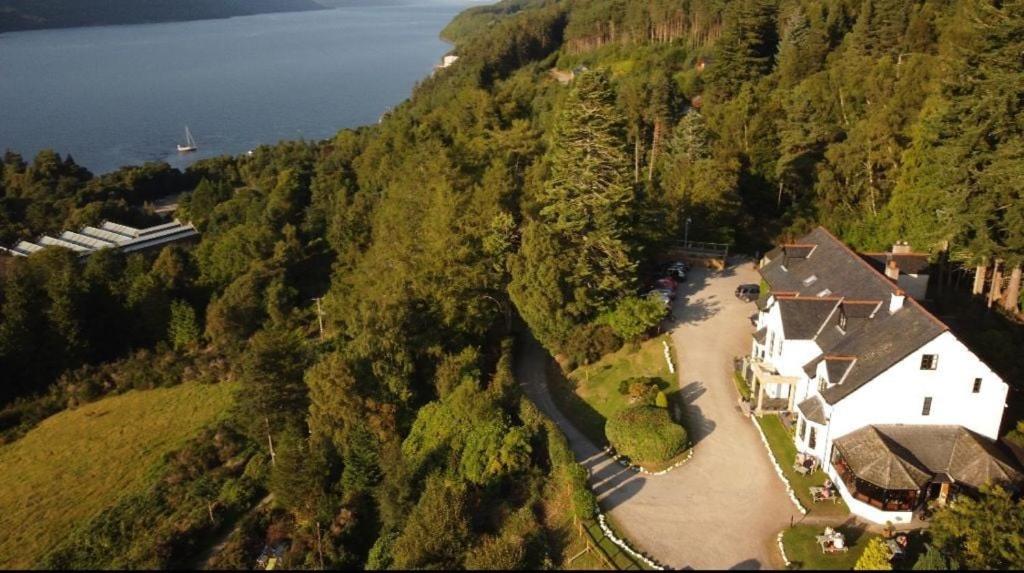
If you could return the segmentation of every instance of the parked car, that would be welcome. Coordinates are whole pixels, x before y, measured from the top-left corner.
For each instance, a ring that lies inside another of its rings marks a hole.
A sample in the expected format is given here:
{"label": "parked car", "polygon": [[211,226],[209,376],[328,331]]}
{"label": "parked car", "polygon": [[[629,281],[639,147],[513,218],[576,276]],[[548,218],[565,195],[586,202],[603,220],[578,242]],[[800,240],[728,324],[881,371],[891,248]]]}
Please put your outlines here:
{"label": "parked car", "polygon": [[655,281],[655,288],[659,289],[664,288],[671,290],[674,294],[678,286],[678,284],[674,278],[670,277],[665,277],[667,278],[662,278]]}
{"label": "parked car", "polygon": [[671,262],[664,266],[664,272],[669,275],[674,277],[680,280],[684,280],[688,271],[690,270],[690,265],[682,261],[675,262]]}
{"label": "parked car", "polygon": [[735,294],[736,297],[746,302],[750,302],[758,299],[760,295],[760,286],[756,284],[744,284],[737,287]]}

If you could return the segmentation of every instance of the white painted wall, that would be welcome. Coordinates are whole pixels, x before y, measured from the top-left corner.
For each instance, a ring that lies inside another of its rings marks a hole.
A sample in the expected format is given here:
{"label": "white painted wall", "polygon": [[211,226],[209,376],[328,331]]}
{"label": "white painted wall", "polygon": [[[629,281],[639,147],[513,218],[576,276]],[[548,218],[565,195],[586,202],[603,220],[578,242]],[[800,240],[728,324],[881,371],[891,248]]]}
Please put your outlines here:
{"label": "white painted wall", "polygon": [[[949,332],[945,332],[904,359],[833,406],[830,423],[830,441],[870,424],[960,425],[992,439],[997,439],[1008,389],[1007,384]],[[920,370],[921,360],[924,354],[938,354],[937,370]],[[930,415],[922,416],[924,397],[933,397]],[[975,378],[983,378],[979,394],[972,393]]]}

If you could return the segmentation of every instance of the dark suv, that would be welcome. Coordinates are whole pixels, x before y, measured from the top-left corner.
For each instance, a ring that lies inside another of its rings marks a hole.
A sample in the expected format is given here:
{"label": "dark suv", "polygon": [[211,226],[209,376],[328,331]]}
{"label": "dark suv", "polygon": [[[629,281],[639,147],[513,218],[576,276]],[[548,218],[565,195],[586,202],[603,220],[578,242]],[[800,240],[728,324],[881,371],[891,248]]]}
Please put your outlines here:
{"label": "dark suv", "polygon": [[760,294],[760,286],[756,284],[744,284],[737,287],[735,294],[736,297],[746,302],[757,300]]}

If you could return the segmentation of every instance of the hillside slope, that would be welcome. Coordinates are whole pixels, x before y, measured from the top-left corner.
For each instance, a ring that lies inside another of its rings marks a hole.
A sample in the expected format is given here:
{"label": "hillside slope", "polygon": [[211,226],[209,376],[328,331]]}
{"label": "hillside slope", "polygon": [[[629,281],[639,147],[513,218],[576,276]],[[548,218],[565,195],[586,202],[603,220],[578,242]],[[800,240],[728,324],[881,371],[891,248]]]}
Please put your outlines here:
{"label": "hillside slope", "polygon": [[222,18],[263,13],[314,10],[324,7],[313,0],[63,0],[0,0],[0,32],[36,29],[147,23]]}
{"label": "hillside slope", "polygon": [[232,402],[236,386],[229,384],[204,385],[184,384],[175,387],[131,392],[60,413],[46,420],[22,439],[0,449],[0,569],[38,566],[40,559],[80,525],[89,521],[105,509],[148,486],[164,455],[179,448],[190,438],[225,412]]}

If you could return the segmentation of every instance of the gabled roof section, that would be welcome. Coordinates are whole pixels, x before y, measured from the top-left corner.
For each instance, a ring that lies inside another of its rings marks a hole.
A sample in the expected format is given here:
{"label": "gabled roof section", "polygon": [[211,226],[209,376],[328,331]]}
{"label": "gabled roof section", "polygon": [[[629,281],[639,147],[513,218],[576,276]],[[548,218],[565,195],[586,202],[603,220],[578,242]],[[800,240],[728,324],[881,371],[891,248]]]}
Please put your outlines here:
{"label": "gabled roof section", "polygon": [[[769,285],[782,312],[784,333],[787,338],[804,339],[813,326],[812,338],[826,355],[850,356],[857,359],[844,370],[841,364],[830,365],[829,378],[833,385],[821,394],[830,405],[835,403],[887,370],[926,343],[949,329],[912,299],[905,300],[902,308],[890,314],[889,302],[899,287],[821,226],[807,235],[781,248],[759,271]],[[813,361],[804,367],[811,377],[818,363]],[[807,255],[802,258],[784,256],[789,252]],[[831,296],[816,297],[827,289]],[[840,374],[841,382],[833,378],[833,373]],[[816,305],[807,301],[820,300]]]}
{"label": "gabled roof section", "polygon": [[784,334],[786,339],[799,340],[810,340],[814,338],[840,301],[836,298],[821,298],[789,297],[776,297],[782,320]]}
{"label": "gabled roof section", "polygon": [[814,423],[821,425],[825,425],[827,421],[822,403],[817,396],[812,396],[796,406],[806,419]]}

